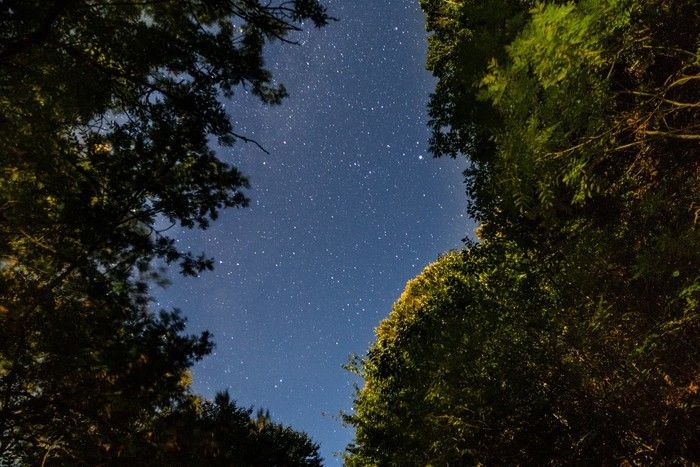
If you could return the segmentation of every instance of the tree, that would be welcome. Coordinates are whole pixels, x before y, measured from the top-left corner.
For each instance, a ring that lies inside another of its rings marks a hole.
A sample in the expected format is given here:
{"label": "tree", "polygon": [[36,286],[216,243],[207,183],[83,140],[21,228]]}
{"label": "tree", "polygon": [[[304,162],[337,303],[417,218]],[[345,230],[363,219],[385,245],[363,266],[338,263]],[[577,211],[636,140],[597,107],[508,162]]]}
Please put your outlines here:
{"label": "tree", "polygon": [[[482,80],[482,96],[503,119],[503,127],[494,132],[497,149],[486,170],[475,169],[476,211],[489,206],[482,217],[486,227],[537,251],[541,258],[559,258],[566,266],[558,270],[561,293],[567,296],[567,307],[592,320],[605,308],[601,332],[592,342],[590,363],[595,369],[599,403],[619,413],[620,429],[615,435],[626,457],[637,462],[696,462],[698,454],[698,385],[700,374],[698,351],[700,310],[693,296],[697,293],[700,238],[696,230],[695,205],[700,198],[697,150],[700,92],[698,85],[700,18],[692,2],[585,1],[574,5],[541,5],[531,11],[531,21],[509,46],[507,61],[492,64]],[[621,393],[638,401],[634,407],[624,404]]]}
{"label": "tree", "polygon": [[429,148],[437,156],[447,155],[455,157],[462,151],[475,159],[486,157],[493,149],[490,127],[499,124],[488,104],[478,98],[477,91],[485,69],[492,58],[505,56],[505,47],[521,29],[527,18],[527,11],[535,2],[528,0],[443,2],[436,0],[419,0],[426,15],[426,27],[430,31],[427,67],[439,78],[429,104],[429,127],[433,130]]}
{"label": "tree", "polygon": [[615,459],[615,452],[601,442],[603,432],[590,436],[591,430],[612,421],[608,414],[598,410],[587,384],[590,380],[589,369],[581,359],[581,335],[588,325],[559,315],[557,310],[561,303],[550,278],[544,274],[536,259],[521,251],[511,242],[474,245],[466,251],[447,253],[410,281],[389,315],[376,330],[377,337],[365,358],[355,362],[353,368],[366,381],[355,397],[354,412],[345,419],[356,427],[356,437],[346,456],[347,465],[486,465],[507,462],[537,465],[565,459],[569,462],[597,464]]}
{"label": "tree", "polygon": [[[366,380],[349,421],[357,427],[356,444],[349,449],[349,459],[382,465],[396,461],[396,446],[404,446],[411,457],[398,463],[606,463],[698,463],[700,442],[699,289],[700,239],[697,231],[700,171],[698,155],[700,13],[691,1],[584,0],[577,2],[436,2],[422,1],[431,33],[427,65],[439,79],[429,107],[433,134],[430,147],[436,156],[465,154],[469,160],[466,178],[470,214],[479,222],[480,247],[469,250],[462,265],[437,271],[411,316],[431,316],[399,325],[396,312],[408,303],[400,299],[359,369]],[[435,415],[448,413],[449,407],[466,409],[449,415],[455,431],[432,435]],[[467,367],[456,380],[438,370],[444,365],[468,365],[482,358],[488,365]],[[398,363],[389,369],[377,365],[386,347]],[[493,332],[470,348],[483,325]],[[449,404],[430,406],[444,394],[452,394]],[[502,384],[504,389],[488,395],[490,381]],[[487,286],[495,277],[504,277],[497,288]],[[468,348],[467,356],[453,357],[460,348]],[[511,253],[492,253],[498,244]],[[507,366],[512,359],[527,369]],[[399,337],[388,340],[387,328]],[[427,454],[410,450],[414,443]]]}
{"label": "tree", "polygon": [[321,27],[329,20],[324,8],[315,0],[269,3],[250,0],[146,1],[9,1],[0,4],[0,145],[2,149],[0,187],[0,456],[20,462],[53,461],[94,464],[132,454],[148,443],[149,427],[158,416],[187,399],[187,369],[211,350],[209,335],[184,336],[184,320],[175,312],[154,313],[149,303],[149,285],[164,280],[153,262],[178,263],[183,274],[195,275],[212,267],[211,259],[178,250],[163,225],[206,228],[224,208],[246,206],[247,179],[236,169],[217,157],[213,146],[252,141],[235,132],[222,100],[242,88],[269,104],[277,104],[286,94],[263,64],[263,46],[271,40],[291,42],[290,35],[306,21]]}
{"label": "tree", "polygon": [[261,410],[253,418],[251,409],[241,409],[225,392],[217,395],[212,402],[193,397],[175,411],[163,417],[154,433],[156,449],[150,459],[156,459],[163,465],[238,465],[263,466],[321,466],[321,460],[318,453],[318,445],[312,442],[307,435],[271,421],[270,414]]}

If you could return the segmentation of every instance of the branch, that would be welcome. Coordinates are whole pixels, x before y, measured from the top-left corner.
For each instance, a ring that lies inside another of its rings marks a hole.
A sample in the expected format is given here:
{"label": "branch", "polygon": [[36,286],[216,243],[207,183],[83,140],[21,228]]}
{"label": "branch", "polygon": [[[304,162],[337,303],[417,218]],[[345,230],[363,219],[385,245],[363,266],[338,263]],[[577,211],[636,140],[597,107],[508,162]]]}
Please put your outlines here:
{"label": "branch", "polygon": [[700,134],[675,133],[671,132],[657,131],[650,130],[646,130],[641,132],[641,133],[652,136],[658,136],[684,140],[700,140]]}
{"label": "branch", "polygon": [[270,155],[270,152],[267,150],[259,143],[255,140],[239,134],[232,132],[230,132],[231,135],[245,142],[246,143],[251,143],[255,145],[266,154]]}

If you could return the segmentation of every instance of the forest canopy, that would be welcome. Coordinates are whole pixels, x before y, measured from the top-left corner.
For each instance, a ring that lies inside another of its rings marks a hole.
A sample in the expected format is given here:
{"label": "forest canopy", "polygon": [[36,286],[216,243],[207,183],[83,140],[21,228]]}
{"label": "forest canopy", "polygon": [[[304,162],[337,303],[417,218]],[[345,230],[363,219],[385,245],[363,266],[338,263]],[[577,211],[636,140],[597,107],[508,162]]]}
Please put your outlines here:
{"label": "forest canopy", "polygon": [[177,264],[184,275],[194,275],[212,268],[211,258],[179,250],[167,231],[168,224],[204,229],[226,208],[246,206],[247,177],[217,156],[213,148],[251,140],[236,131],[222,101],[242,89],[268,104],[277,104],[287,94],[262,61],[264,46],[272,41],[291,42],[303,23],[323,27],[330,19],[318,1],[260,2],[256,0],[138,1],[83,0],[55,1],[8,0],[0,3],[0,348],[0,455],[3,465],[101,465],[119,463],[134,465],[190,465],[198,458],[214,465],[319,465],[318,446],[306,436],[237,407],[225,393],[210,402],[191,394],[189,368],[213,349],[209,334],[187,335],[181,312],[153,309],[149,288],[166,280],[155,264]]}
{"label": "forest canopy", "polygon": [[[348,465],[697,465],[700,459],[700,13],[696,0],[420,0],[429,34],[427,66],[437,79],[428,107],[431,153],[464,159],[467,210],[479,226],[463,250],[447,252],[407,284],[366,353],[348,366],[365,380],[345,421],[357,431],[343,458]],[[244,144],[263,147],[244,133],[245,118],[225,109],[226,100],[246,92],[267,106],[281,103],[287,93],[264,62],[268,43],[292,44],[303,27],[324,27],[331,19],[319,0],[7,0],[0,3],[0,411],[0,463],[12,465],[320,465],[319,447],[308,435],[272,421],[269,413],[240,407],[225,390],[209,400],[192,393],[192,366],[213,351],[210,333],[188,334],[181,310],[159,310],[152,297],[153,286],[166,285],[169,267],[192,277],[214,268],[213,259],[179,246],[170,229],[208,229],[225,209],[248,206],[249,179],[221,156],[219,149]]]}
{"label": "forest canopy", "polygon": [[700,12],[695,1],[586,0],[567,2],[421,0],[430,33],[427,66],[438,79],[429,107],[433,154],[467,157],[469,165],[465,175],[470,213],[479,223],[477,243],[469,243],[464,252],[448,254],[411,281],[378,332],[369,352],[353,366],[366,382],[356,395],[355,411],[345,419],[356,428],[356,438],[345,453],[348,465],[615,464],[635,465],[668,464],[693,465],[700,461],[700,275]]}

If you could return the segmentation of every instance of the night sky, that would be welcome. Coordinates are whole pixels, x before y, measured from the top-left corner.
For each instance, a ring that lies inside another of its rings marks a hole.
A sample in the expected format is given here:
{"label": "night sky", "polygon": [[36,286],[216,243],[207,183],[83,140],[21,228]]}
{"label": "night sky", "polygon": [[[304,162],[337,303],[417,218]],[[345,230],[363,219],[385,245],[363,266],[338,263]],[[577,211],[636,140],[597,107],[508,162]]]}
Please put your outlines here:
{"label": "night sky", "polygon": [[220,158],[234,164],[250,177],[252,187],[247,193],[253,202],[247,209],[226,211],[207,231],[170,231],[182,248],[215,256],[216,269],[192,280],[172,275],[173,286],[157,293],[159,308],[179,307],[189,319],[189,332],[211,330],[217,346],[213,354],[195,367],[194,391],[209,397],[226,387],[241,406],[267,407],[275,420],[308,432],[320,446],[327,466],[341,463],[335,455],[352,439],[352,429],[342,426],[337,414],[352,407],[354,377],[341,368],[351,353],[365,354],[377,324],[385,317],[407,281],[442,252],[462,245],[461,239],[472,231],[472,223],[467,217],[462,172],[466,163],[449,159],[433,159],[427,152],[426,102],[435,82],[425,68],[426,34],[418,0],[324,0],[331,14],[340,19],[322,30],[310,30],[295,36],[302,46],[272,45],[267,56],[267,64],[291,94],[280,107],[264,107],[243,91],[226,105],[238,132],[258,140],[271,154],[244,143],[220,150]]}

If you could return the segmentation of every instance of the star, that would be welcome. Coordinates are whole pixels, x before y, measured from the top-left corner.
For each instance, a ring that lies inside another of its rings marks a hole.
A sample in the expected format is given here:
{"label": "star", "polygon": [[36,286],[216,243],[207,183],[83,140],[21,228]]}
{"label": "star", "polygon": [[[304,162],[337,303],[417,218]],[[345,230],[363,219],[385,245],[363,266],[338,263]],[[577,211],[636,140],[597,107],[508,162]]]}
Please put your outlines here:
{"label": "star", "polygon": [[172,275],[172,286],[159,292],[157,298],[163,308],[179,307],[188,318],[188,332],[211,329],[218,353],[205,359],[194,368],[194,391],[211,397],[215,391],[227,389],[240,405],[269,408],[273,419],[307,432],[321,447],[326,466],[343,463],[332,454],[343,450],[353,437],[350,429],[342,426],[335,415],[352,408],[354,378],[342,368],[351,353],[364,354],[373,338],[373,331],[402,291],[406,282],[446,250],[460,247],[469,227],[462,173],[467,163],[446,158],[417,163],[429,137],[425,107],[435,84],[424,65],[427,38],[418,2],[402,0],[358,2],[326,0],[330,13],[342,20],[322,29],[302,32],[299,36],[300,46],[277,43],[265,55],[275,77],[286,86],[290,96],[280,106],[264,107],[242,91],[226,104],[239,132],[253,137],[271,151],[269,157],[252,145],[238,144],[220,151],[219,157],[237,166],[250,180],[250,208],[224,211],[206,232],[184,231],[177,234],[179,246],[214,257],[218,268],[195,281]]}

